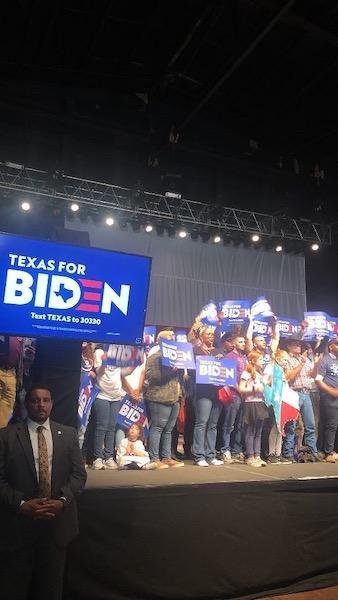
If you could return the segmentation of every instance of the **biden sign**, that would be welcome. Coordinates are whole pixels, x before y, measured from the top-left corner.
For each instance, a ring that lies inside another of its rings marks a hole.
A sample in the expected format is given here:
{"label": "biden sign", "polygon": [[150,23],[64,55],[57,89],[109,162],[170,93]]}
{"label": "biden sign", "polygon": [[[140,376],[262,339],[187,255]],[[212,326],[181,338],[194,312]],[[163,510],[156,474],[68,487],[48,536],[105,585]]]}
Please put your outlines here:
{"label": "biden sign", "polygon": [[141,344],[150,275],[151,259],[147,257],[30,239],[0,233],[0,333],[18,334],[36,337],[44,336],[114,343]]}

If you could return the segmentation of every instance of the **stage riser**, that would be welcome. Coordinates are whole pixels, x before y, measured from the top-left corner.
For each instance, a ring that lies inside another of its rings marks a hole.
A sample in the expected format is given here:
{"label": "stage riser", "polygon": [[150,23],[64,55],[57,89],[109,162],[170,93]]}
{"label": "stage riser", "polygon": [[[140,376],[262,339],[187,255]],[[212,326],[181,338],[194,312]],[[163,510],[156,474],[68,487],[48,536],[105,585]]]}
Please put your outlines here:
{"label": "stage riser", "polygon": [[91,489],[85,492],[80,501],[81,534],[71,547],[65,600],[162,600],[166,599],[217,600],[255,598],[274,593],[290,592],[338,584],[338,519],[337,502],[338,480],[288,481],[268,483],[255,482],[148,488]]}

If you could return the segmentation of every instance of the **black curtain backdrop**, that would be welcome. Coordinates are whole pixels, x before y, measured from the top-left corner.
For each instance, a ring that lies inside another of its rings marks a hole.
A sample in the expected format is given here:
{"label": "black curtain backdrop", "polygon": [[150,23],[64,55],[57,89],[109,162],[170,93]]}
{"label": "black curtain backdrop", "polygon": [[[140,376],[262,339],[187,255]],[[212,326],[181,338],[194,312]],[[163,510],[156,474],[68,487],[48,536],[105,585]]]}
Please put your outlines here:
{"label": "black curtain backdrop", "polygon": [[81,362],[81,342],[48,338],[38,338],[37,341],[35,362],[32,368],[32,382],[46,385],[51,391],[54,402],[53,408],[51,416],[53,420],[70,426],[77,427],[77,416],[79,389]]}
{"label": "black curtain backdrop", "polygon": [[88,489],[80,499],[80,535],[70,549],[65,595],[65,600],[207,600],[252,599],[279,593],[288,593],[338,584],[338,543],[337,480],[256,482],[181,486],[141,489]]}

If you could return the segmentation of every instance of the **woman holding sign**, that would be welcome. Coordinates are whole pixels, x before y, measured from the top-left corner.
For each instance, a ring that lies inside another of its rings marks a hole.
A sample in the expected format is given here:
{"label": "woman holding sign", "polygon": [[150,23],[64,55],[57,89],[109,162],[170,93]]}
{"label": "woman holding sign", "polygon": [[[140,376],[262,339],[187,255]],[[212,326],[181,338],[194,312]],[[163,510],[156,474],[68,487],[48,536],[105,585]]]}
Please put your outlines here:
{"label": "woman holding sign", "polygon": [[[150,413],[151,422],[149,436],[148,449],[151,461],[159,469],[171,467],[183,467],[185,463],[174,460],[171,455],[172,434],[179,412],[179,397],[180,393],[179,372],[176,368],[171,368],[162,364],[162,357],[158,346],[158,350],[148,356],[145,368],[145,377],[147,384],[145,395]],[[175,336],[174,332],[170,330],[164,330],[157,335],[157,343],[162,339],[166,339],[173,340]]]}
{"label": "woman holding sign", "polygon": [[[210,384],[196,384],[195,405],[195,422],[192,451],[195,458],[195,464],[200,467],[208,467],[209,465],[218,466],[222,465],[223,461],[216,459],[216,452],[215,448],[217,433],[217,425],[222,406],[218,398],[218,387]],[[208,326],[200,327],[198,343],[194,348],[195,355],[218,355],[219,351],[214,346],[214,329]]]}

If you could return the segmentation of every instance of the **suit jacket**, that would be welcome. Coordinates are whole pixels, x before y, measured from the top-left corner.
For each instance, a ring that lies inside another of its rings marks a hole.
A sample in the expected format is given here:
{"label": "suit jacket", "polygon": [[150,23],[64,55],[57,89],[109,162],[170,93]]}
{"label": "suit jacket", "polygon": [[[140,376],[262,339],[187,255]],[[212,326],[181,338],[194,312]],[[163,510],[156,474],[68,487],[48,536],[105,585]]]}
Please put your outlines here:
{"label": "suit jacket", "polygon": [[61,546],[68,544],[78,533],[78,525],[76,497],[82,490],[86,481],[86,474],[78,442],[76,429],[50,421],[53,444],[53,453],[51,479],[51,496],[54,500],[64,496],[67,501],[63,513],[51,521],[35,521],[20,514],[19,510],[21,501],[36,498],[38,494],[38,483],[33,454],[28,428],[26,422],[10,425],[0,430],[0,551],[18,548],[31,543],[40,535],[48,534],[53,536],[56,543]]}

